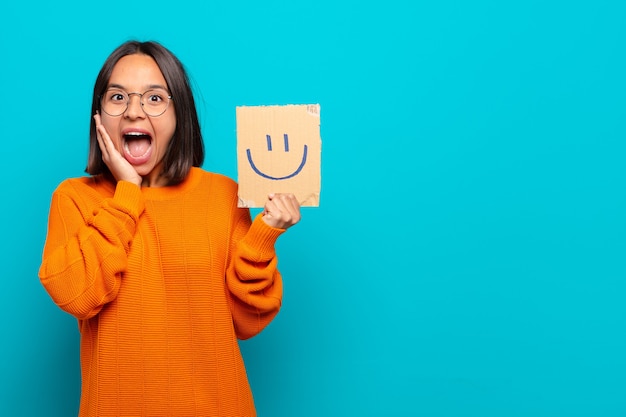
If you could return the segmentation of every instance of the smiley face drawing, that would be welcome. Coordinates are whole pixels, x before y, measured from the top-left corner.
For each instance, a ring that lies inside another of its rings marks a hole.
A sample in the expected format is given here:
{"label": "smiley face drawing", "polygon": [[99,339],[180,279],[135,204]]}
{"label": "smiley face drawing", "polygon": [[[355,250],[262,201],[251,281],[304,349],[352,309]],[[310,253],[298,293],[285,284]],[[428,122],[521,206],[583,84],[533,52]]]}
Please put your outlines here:
{"label": "smiley face drawing", "polygon": [[[272,180],[283,180],[291,178],[299,174],[302,170],[306,163],[307,157],[308,147],[305,143],[303,146],[303,155],[300,163],[298,167],[290,174],[278,177],[266,174],[259,169],[254,162],[249,147],[246,151],[247,158],[250,165],[254,172],[260,176]],[[284,134],[283,137],[284,149],[285,153],[290,151],[289,147],[289,143],[288,134]],[[267,149],[269,152],[273,151],[271,135],[270,137],[269,133],[266,137],[267,145]]]}
{"label": "smiley face drawing", "polygon": [[320,108],[318,104],[307,105],[257,106],[237,106],[236,111],[237,132],[238,200],[238,207],[263,208],[270,193],[293,193],[302,206],[318,207],[321,185],[321,157]]}

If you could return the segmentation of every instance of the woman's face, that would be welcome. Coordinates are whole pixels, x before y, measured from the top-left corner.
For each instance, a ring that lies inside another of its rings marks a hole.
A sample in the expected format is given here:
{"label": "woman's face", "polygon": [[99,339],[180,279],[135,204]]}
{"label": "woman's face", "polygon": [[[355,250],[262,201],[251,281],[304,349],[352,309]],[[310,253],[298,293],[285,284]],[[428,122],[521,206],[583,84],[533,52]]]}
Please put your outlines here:
{"label": "woman's face", "polygon": [[107,94],[118,102],[123,96],[118,92],[125,92],[129,100],[127,109],[120,116],[112,116],[106,113],[104,106],[101,115],[101,120],[117,150],[135,169],[139,175],[143,177],[143,184],[149,186],[159,186],[163,180],[158,178],[162,167],[162,160],[176,127],[176,119],[173,100],[170,100],[168,108],[160,115],[156,116],[147,115],[139,100],[144,100],[145,108],[150,114],[155,112],[150,110],[148,100],[159,100],[158,95],[140,96],[149,90],[169,92],[165,79],[158,66],[152,57],[141,54],[135,54],[122,57],[113,68],[107,89]]}

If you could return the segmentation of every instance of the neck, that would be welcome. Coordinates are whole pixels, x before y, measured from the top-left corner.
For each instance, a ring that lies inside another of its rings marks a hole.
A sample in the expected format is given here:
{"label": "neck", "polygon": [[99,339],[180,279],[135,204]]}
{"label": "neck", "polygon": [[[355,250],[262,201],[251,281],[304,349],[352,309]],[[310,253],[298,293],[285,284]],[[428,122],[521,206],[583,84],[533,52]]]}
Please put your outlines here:
{"label": "neck", "polygon": [[148,175],[142,177],[142,182],[141,187],[149,187],[154,188],[167,186],[167,179],[161,175],[157,174],[153,172]]}

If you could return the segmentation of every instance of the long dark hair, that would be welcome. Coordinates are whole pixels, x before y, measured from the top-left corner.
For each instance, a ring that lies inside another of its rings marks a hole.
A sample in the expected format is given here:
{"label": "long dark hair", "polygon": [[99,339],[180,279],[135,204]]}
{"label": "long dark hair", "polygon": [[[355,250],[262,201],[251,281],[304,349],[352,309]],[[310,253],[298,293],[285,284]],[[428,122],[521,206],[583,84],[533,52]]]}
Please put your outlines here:
{"label": "long dark hair", "polygon": [[[192,166],[200,167],[204,160],[204,146],[193,95],[188,76],[182,64],[174,54],[157,42],[151,41],[146,42],[128,41],[116,48],[107,58],[96,79],[93,92],[91,116],[100,110],[100,97],[107,89],[113,68],[122,57],[135,54],[142,54],[152,57],[160,69],[165,79],[174,103],[176,122],[175,132],[169,144],[163,159],[163,167],[160,176],[167,179],[167,185],[173,185],[182,182],[187,175]],[[88,162],[85,171],[92,175],[103,174],[111,177],[110,171],[102,159],[102,154],[97,141],[95,122],[92,116],[90,128],[90,140]]]}

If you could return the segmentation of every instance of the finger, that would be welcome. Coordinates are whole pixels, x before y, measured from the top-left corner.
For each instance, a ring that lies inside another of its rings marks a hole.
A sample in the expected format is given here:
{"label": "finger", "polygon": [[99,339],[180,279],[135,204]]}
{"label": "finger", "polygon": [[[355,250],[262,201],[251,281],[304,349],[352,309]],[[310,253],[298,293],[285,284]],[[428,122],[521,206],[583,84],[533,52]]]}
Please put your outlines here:
{"label": "finger", "polygon": [[101,122],[100,115],[96,114],[94,118],[96,122],[96,131],[101,150],[103,153],[103,158],[110,159],[114,157],[117,150],[105,127]]}
{"label": "finger", "polygon": [[279,209],[288,213],[292,216],[297,216],[299,213],[300,205],[296,198],[294,194],[288,193],[283,194],[275,194],[273,200],[276,204]]}
{"label": "finger", "polygon": [[102,136],[103,136],[102,130],[102,126],[100,116],[99,114],[94,115],[94,116],[96,136],[98,143],[100,149],[102,153],[103,159],[108,159],[108,152]]}
{"label": "finger", "polygon": [[295,195],[291,194],[289,194],[287,200],[288,204],[290,205],[290,209],[294,212],[299,212],[300,210],[300,204]]}
{"label": "finger", "polygon": [[278,224],[283,225],[280,227],[288,227],[297,223],[300,219],[300,213],[299,204],[293,194],[280,194],[271,194],[268,196],[268,200],[265,206],[265,210],[269,216],[276,220]]}

